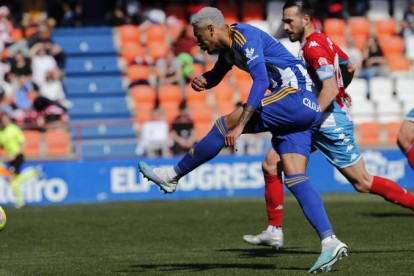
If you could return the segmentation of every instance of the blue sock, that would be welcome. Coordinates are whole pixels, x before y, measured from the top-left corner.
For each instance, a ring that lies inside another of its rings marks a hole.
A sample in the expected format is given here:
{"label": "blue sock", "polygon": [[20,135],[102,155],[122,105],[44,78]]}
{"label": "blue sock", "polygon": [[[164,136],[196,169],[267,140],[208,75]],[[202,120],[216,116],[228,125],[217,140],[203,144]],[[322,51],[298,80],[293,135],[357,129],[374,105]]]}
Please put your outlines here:
{"label": "blue sock", "polygon": [[306,217],[311,224],[316,230],[322,242],[324,238],[334,235],[332,228],[326,213],[324,207],[322,199],[320,195],[315,189],[308,178],[305,174],[296,174],[294,175],[285,176],[284,182],[287,187],[292,193],[298,201]]}
{"label": "blue sock", "polygon": [[210,160],[216,156],[221,150],[224,146],[224,135],[228,133],[228,131],[224,121],[224,117],[220,117],[222,118],[217,119],[213,127],[207,135],[192,148],[190,150],[181,160],[178,164],[174,166],[176,173],[181,177],[187,174],[202,164]]}

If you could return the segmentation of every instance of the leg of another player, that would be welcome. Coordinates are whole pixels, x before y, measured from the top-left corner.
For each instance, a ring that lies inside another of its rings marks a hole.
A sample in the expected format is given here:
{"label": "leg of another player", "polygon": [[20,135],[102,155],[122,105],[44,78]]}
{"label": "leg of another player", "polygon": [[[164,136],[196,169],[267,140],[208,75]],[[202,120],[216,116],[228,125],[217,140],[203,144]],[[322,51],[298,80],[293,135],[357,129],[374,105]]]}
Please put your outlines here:
{"label": "leg of another player", "polygon": [[364,160],[361,158],[357,163],[353,165],[339,170],[347,179],[354,187],[356,191],[366,193],[370,193],[379,195],[386,200],[414,210],[414,196],[401,187],[396,183],[391,180],[377,176],[372,176],[367,172],[365,167]]}
{"label": "leg of another player", "polygon": [[322,252],[317,261],[309,271],[310,273],[322,270],[325,272],[329,271],[331,266],[339,259],[340,259],[347,254],[347,246],[343,243],[335,236],[325,210],[321,196],[312,185],[306,174],[306,167],[308,162],[308,158],[300,154],[292,153],[282,154],[281,158],[285,174],[285,184],[298,201],[307,219],[315,229],[320,237],[322,248]]}
{"label": "leg of another player", "polygon": [[282,174],[283,167],[280,157],[273,148],[271,148],[262,164],[262,169],[264,174],[265,186],[265,195],[268,218],[268,225],[267,230],[258,235],[248,235],[242,236],[245,242],[255,245],[261,245],[270,246],[276,249],[283,247],[284,243],[283,239],[282,224],[283,201],[284,197]]}
{"label": "leg of another player", "polygon": [[139,162],[139,167],[142,173],[151,180],[160,186],[161,189],[167,193],[171,193],[175,191],[178,180],[199,166],[215,157],[221,150],[224,146],[224,136],[237,125],[239,117],[240,117],[243,111],[243,107],[239,107],[230,114],[217,119],[214,125],[208,134],[192,148],[190,150],[176,165],[166,169],[156,168],[152,168],[143,162]]}
{"label": "leg of another player", "polygon": [[20,192],[19,186],[20,182],[19,180],[18,182],[18,176],[20,175],[16,175],[12,173],[9,177],[9,182],[13,189],[14,193],[16,197],[16,202],[15,204],[16,208],[20,208],[24,206],[25,204],[25,202]]}
{"label": "leg of another player", "polygon": [[402,125],[399,132],[398,136],[397,143],[401,150],[407,157],[408,161],[410,165],[413,169],[414,171],[414,121],[405,120]]}

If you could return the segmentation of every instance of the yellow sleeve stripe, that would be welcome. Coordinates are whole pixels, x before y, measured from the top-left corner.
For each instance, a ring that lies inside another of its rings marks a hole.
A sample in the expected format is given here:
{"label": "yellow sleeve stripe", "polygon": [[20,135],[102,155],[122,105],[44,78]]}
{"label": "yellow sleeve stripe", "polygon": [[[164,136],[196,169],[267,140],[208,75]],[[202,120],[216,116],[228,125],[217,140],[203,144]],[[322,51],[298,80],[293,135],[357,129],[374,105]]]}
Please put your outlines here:
{"label": "yellow sleeve stripe", "polygon": [[220,118],[216,120],[216,123],[215,123],[221,134],[224,136],[227,134],[224,127],[223,126]]}
{"label": "yellow sleeve stripe", "polygon": [[234,40],[242,49],[243,45],[239,40],[236,39],[238,38],[234,37]]}
{"label": "yellow sleeve stripe", "polygon": [[288,185],[286,186],[289,187],[290,187],[296,184],[299,184],[300,183],[308,180],[307,176],[306,179],[300,180],[299,180]]}
{"label": "yellow sleeve stripe", "polygon": [[266,99],[263,101],[262,102],[263,105],[267,105],[274,102],[278,101],[282,99],[289,94],[293,93],[297,93],[295,92],[299,91],[293,88],[291,88],[286,90],[281,94],[275,95],[270,98]]}
{"label": "yellow sleeve stripe", "polygon": [[241,37],[237,34],[233,32],[234,37],[235,41],[236,39],[240,41],[239,42],[243,45],[244,45],[244,43]]}
{"label": "yellow sleeve stripe", "polygon": [[297,177],[286,180],[284,182],[287,184],[300,180],[307,178],[307,176],[299,176],[301,177]]}
{"label": "yellow sleeve stripe", "polygon": [[246,43],[246,40],[242,34],[237,30],[232,27],[231,28],[232,31],[237,33],[242,39],[243,42]]}

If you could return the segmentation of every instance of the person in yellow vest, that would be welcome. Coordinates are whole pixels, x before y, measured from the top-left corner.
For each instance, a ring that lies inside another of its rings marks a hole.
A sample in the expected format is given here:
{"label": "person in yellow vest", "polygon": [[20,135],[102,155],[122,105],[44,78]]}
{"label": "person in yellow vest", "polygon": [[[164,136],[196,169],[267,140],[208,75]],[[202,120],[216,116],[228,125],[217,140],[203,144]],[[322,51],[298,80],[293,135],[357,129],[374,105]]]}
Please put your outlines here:
{"label": "person in yellow vest", "polygon": [[23,174],[20,174],[21,167],[25,160],[22,153],[25,146],[25,139],[22,131],[19,126],[12,123],[10,116],[6,113],[2,113],[1,116],[0,141],[1,147],[6,150],[8,156],[7,160],[9,167],[9,173],[2,174],[9,178],[9,182],[13,189],[16,197],[16,207],[20,208],[24,206],[25,202],[20,192],[19,188],[19,184],[25,180],[32,177],[37,176],[41,176],[41,173],[37,170],[31,170]]}

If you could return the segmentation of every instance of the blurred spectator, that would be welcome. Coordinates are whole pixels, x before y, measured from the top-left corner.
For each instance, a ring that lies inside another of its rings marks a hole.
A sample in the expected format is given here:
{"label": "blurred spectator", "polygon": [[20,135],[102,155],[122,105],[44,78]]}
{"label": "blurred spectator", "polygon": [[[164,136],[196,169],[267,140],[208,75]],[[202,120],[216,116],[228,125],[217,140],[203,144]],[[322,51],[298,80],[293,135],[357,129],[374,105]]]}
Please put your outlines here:
{"label": "blurred spectator", "polygon": [[354,76],[358,77],[360,72],[362,68],[363,56],[361,51],[357,48],[354,40],[351,36],[347,36],[347,47],[344,47],[342,50],[347,54],[349,58],[352,62],[355,65],[356,69]]}
{"label": "blurred spectator", "polygon": [[53,77],[53,72],[47,72],[46,75],[46,82],[41,85],[40,90],[40,95],[50,100],[58,103],[66,109],[70,109],[73,105],[71,102],[66,99],[66,97],[61,81]]}
{"label": "blurred spectator", "polygon": [[328,0],[324,1],[320,0],[317,0],[315,4],[315,17],[319,19],[322,23],[328,18],[333,18],[346,19],[343,12],[343,7],[342,0]]}
{"label": "blurred spectator", "polygon": [[1,6],[0,9],[0,40],[2,44],[7,45],[13,42],[13,40],[11,36],[10,35],[11,32],[14,28],[12,23],[9,19],[10,12],[7,6]]}
{"label": "blurred spectator", "polygon": [[46,48],[44,43],[38,43],[31,48],[29,53],[32,58],[32,62],[31,66],[33,74],[32,78],[35,83],[40,86],[46,81],[46,76],[47,72],[51,72],[52,71],[55,75],[55,77],[60,77],[60,72],[57,66],[56,60],[51,56],[46,54]]}
{"label": "blurred spectator", "polygon": [[119,26],[125,24],[133,24],[137,25],[141,24],[144,20],[141,9],[141,5],[140,1],[134,0],[117,0],[115,6],[114,12],[112,14],[110,21],[112,26]]}
{"label": "blurred spectator", "polygon": [[[10,72],[11,67],[9,63],[10,62],[8,62],[4,60],[0,60],[0,81],[1,83],[4,79],[6,73]],[[0,43],[0,56],[1,56],[3,49],[1,42]]]}
{"label": "blurred spectator", "polygon": [[144,17],[148,20],[153,24],[164,24],[166,20],[166,14],[164,10],[162,9],[162,5],[160,1],[156,1],[149,9],[144,12]]}
{"label": "blurred spectator", "polygon": [[177,57],[180,62],[182,70],[183,78],[186,83],[189,83],[192,79],[196,77],[193,63],[194,61],[193,57],[190,54],[182,52]]}
{"label": "blurred spectator", "polygon": [[62,8],[64,13],[62,21],[62,27],[66,28],[71,27],[81,27],[81,21],[83,13],[83,7],[81,1],[64,1],[64,3],[62,3]]}
{"label": "blurred spectator", "polygon": [[10,72],[5,74],[4,81],[0,83],[2,84],[0,86],[1,86],[5,93],[3,98],[2,101],[6,101],[6,103],[11,104],[15,89],[18,89],[12,84],[14,77],[14,75]]}
{"label": "blurred spectator", "polygon": [[140,135],[135,153],[138,155],[145,155],[149,157],[153,157],[161,155],[166,156],[168,152],[167,148],[168,144],[168,123],[164,120],[161,119],[161,115],[160,110],[154,109],[152,113],[152,120],[144,122],[141,130]]}
{"label": "blurred spectator", "polygon": [[178,58],[174,54],[174,50],[171,48],[168,52],[165,58],[158,59],[156,63],[156,67],[158,72],[158,85],[171,84],[184,84],[183,79],[181,64]]}
{"label": "blurred spectator", "polygon": [[42,43],[44,46],[46,50],[48,55],[50,55],[54,57],[57,63],[60,68],[64,68],[65,62],[65,56],[62,49],[59,45],[53,43],[52,39],[51,38],[51,31],[48,25],[46,24],[40,24],[38,30],[38,32],[34,33],[28,40],[28,46],[30,50],[36,45],[40,43]]}
{"label": "blurred spectator", "polygon": [[171,137],[173,141],[172,152],[175,155],[180,155],[186,153],[197,141],[196,135],[193,122],[190,117],[187,110],[184,105],[180,105],[180,115],[172,121]]}
{"label": "blurred spectator", "polygon": [[16,108],[19,109],[23,110],[30,109],[32,106],[32,101],[29,94],[33,89],[33,84],[29,81],[25,80],[24,78],[20,78],[19,81],[19,88],[15,91],[13,99],[14,99],[13,102]]}
{"label": "blurred spectator", "polygon": [[410,5],[409,9],[405,12],[402,23],[403,33],[403,35],[405,43],[406,45],[407,38],[412,35],[414,34],[414,1],[410,1]]}
{"label": "blurred spectator", "polygon": [[348,0],[348,12],[350,16],[365,16],[368,11],[370,7],[369,1],[367,0]]}
{"label": "blurred spectator", "polygon": [[387,76],[387,70],[386,66],[388,65],[387,59],[384,57],[378,41],[375,37],[372,36],[367,39],[367,41],[363,51],[363,56],[362,69],[358,77],[367,79],[368,85],[368,97],[370,93],[370,79],[377,76]]}
{"label": "blurred spectator", "polygon": [[172,45],[173,47],[175,56],[177,56],[181,53],[186,53],[191,54],[191,49],[195,46],[197,45],[197,41],[195,37],[194,36],[188,37],[187,34],[187,26],[183,26],[182,30],[179,37],[177,39]]}
{"label": "blurred spectator", "polygon": [[26,58],[21,51],[18,51],[15,55],[13,59],[11,61],[11,73],[19,77],[23,77],[30,78],[32,73],[29,59]]}
{"label": "blurred spectator", "polygon": [[9,114],[12,110],[11,105],[10,107],[9,102],[6,98],[6,94],[3,88],[1,86],[0,89],[0,113],[4,113],[4,112]]}
{"label": "blurred spectator", "polygon": [[38,112],[37,121],[39,127],[43,127],[46,122],[50,126],[51,122],[56,127],[61,125],[62,121],[62,116],[66,116],[66,108],[58,102],[50,99],[41,95],[40,88],[35,83],[33,86],[34,97],[33,108]]}

